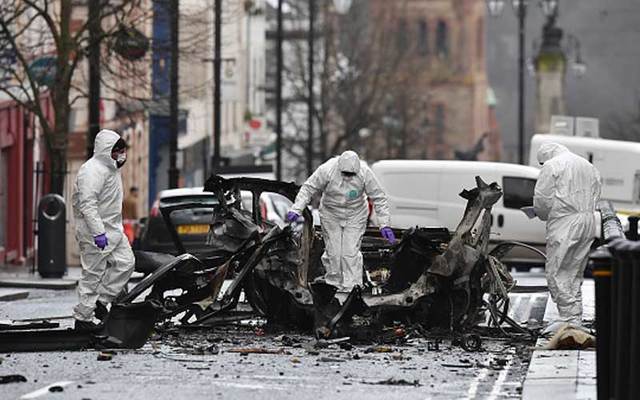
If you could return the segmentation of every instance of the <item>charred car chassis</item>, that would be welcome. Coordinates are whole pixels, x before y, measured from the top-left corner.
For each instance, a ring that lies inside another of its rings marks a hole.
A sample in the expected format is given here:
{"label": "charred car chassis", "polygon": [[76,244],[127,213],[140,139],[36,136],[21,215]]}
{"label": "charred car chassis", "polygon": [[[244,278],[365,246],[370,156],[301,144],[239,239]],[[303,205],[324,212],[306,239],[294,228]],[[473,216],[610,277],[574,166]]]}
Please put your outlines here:
{"label": "charred car chassis", "polygon": [[[462,218],[454,233],[444,228],[416,228],[395,231],[400,240],[394,247],[386,244],[375,229],[368,230],[362,244],[365,266],[363,287],[356,286],[350,293],[337,293],[335,288],[314,279],[324,274],[320,258],[324,246],[321,234],[314,228],[309,210],[303,211],[304,223],[281,228],[261,219],[258,202],[263,192],[278,193],[293,201],[299,188],[296,184],[249,178],[226,179],[212,175],[203,188],[218,197],[207,240],[212,252],[197,257],[186,253],[171,219],[171,212],[203,204],[178,203],[160,209],[178,250],[184,254],[176,256],[136,251],[136,269],[148,275],[129,292],[119,297],[112,307],[103,331],[77,340],[77,347],[141,347],[155,323],[179,315],[184,326],[212,326],[237,306],[242,291],[254,311],[266,317],[270,324],[312,332],[320,339],[346,335],[356,338],[368,335],[391,323],[417,324],[424,330],[437,329],[463,335],[485,318],[487,310],[496,326],[507,320],[508,294],[515,282],[499,258],[511,244],[489,250],[491,208],[503,194],[497,183],[488,184],[476,176],[476,187],[459,193],[468,202]],[[241,200],[242,191],[252,193],[252,210],[244,210]],[[15,346],[16,337],[1,346],[7,351],[24,351],[26,346]],[[31,331],[36,335],[64,336],[62,331]],[[30,350],[48,350],[56,348],[52,345]],[[12,339],[12,333],[3,332],[3,339]],[[222,291],[224,280],[232,282]]]}
{"label": "charred car chassis", "polygon": [[[304,210],[304,224],[281,228],[260,219],[257,202],[263,192],[279,193],[293,201],[298,190],[295,184],[247,178],[225,179],[214,175],[205,183],[205,190],[216,195],[219,205],[212,222],[208,241],[212,249],[216,249],[217,263],[203,262],[189,255],[183,255],[172,261],[172,267],[165,266],[150,275],[122,301],[129,302],[153,284],[150,297],[164,305],[165,317],[184,312],[183,324],[198,326],[210,324],[237,304],[241,291],[255,311],[266,317],[270,323],[303,330],[313,330],[316,336],[326,338],[344,334],[354,335],[362,329],[352,329],[354,315],[365,317],[367,325],[379,327],[392,321],[418,323],[426,329],[435,328],[463,332],[476,325],[488,309],[499,324],[504,318],[508,304],[508,292],[515,284],[507,269],[498,258],[505,251],[502,246],[489,253],[489,236],[491,209],[503,193],[496,183],[487,184],[477,177],[475,187],[460,194],[468,203],[456,231],[451,233],[445,228],[415,228],[396,232],[401,239],[397,246],[388,246],[374,228],[366,232],[362,247],[365,261],[365,286],[355,288],[351,293],[337,293],[335,288],[314,280],[324,273],[320,259],[323,249],[322,235],[312,226],[310,211]],[[182,204],[160,210],[178,243],[179,239],[169,214],[174,210],[192,205]],[[243,210],[240,200],[241,191],[252,192],[253,210]],[[178,281],[191,282],[191,287],[181,284],[182,293],[179,297],[164,295],[165,291],[175,288]],[[222,282],[230,277],[232,282],[221,295]],[[150,281],[159,274],[168,277]]]}

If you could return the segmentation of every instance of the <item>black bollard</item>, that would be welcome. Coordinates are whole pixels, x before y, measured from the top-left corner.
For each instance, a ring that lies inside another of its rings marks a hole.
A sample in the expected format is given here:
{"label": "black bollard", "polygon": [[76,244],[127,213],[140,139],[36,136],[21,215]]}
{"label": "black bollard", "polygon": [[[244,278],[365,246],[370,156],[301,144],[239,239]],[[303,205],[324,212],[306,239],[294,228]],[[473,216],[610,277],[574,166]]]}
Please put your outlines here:
{"label": "black bollard", "polygon": [[631,342],[631,338],[630,331],[631,323],[632,271],[632,254],[630,251],[631,241],[625,240],[620,240],[613,243],[612,252],[617,261],[614,265],[613,272],[614,285],[612,289],[616,294],[616,302],[614,305],[613,315],[614,321],[612,325],[615,329],[615,336],[613,336],[613,355],[614,359],[612,381],[615,399],[629,399],[629,369],[630,357],[629,350]]}
{"label": "black bollard", "polygon": [[632,289],[630,323],[630,339],[631,341],[629,351],[629,380],[630,384],[629,391],[630,398],[636,399],[640,397],[640,242],[636,242],[632,246],[630,254],[632,265]]}
{"label": "black bollard", "polygon": [[633,216],[628,217],[629,226],[629,230],[627,234],[628,239],[631,240],[636,241],[639,239],[638,230],[638,225],[639,217],[635,215]]}
{"label": "black bollard", "polygon": [[596,319],[595,317],[597,339],[596,344],[597,378],[597,394],[599,400],[609,399],[611,396],[611,371],[610,367],[611,341],[611,324],[612,320],[611,305],[611,296],[612,256],[606,246],[602,246],[591,253],[590,258],[595,284],[595,307]]}

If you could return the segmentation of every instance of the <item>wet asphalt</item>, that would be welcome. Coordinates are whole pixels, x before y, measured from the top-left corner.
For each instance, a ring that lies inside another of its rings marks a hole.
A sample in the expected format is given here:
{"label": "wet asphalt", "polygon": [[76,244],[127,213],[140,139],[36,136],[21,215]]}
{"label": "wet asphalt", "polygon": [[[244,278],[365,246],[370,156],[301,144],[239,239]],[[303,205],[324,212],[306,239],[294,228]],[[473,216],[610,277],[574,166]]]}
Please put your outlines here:
{"label": "wet asphalt", "polygon": [[[211,328],[205,331],[186,331],[170,327],[158,329],[149,342],[141,349],[133,351],[117,350],[107,361],[98,361],[99,351],[0,354],[0,376],[18,374],[26,377],[26,382],[0,384],[0,399],[251,399],[397,399],[494,399],[519,398],[533,345],[531,341],[484,337],[481,352],[468,352],[445,339],[435,351],[426,339],[417,335],[409,335],[406,342],[376,347],[371,344],[342,348],[337,343],[318,349],[311,336],[278,332],[266,333],[254,322],[245,324]],[[28,299],[0,303],[0,320],[34,317],[52,317],[69,315],[76,300],[75,291],[31,290]],[[73,320],[61,319],[61,327],[69,327]],[[272,354],[259,354],[254,351],[268,352]]]}

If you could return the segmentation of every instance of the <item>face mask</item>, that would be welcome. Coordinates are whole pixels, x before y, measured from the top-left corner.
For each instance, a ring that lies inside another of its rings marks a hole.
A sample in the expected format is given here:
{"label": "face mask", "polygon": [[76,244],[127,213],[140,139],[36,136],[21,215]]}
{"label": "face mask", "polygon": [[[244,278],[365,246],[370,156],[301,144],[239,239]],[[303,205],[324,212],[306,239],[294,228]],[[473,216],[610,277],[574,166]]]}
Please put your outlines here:
{"label": "face mask", "polygon": [[126,153],[122,153],[117,156],[116,161],[117,167],[120,168],[123,166],[126,161],[127,157]]}

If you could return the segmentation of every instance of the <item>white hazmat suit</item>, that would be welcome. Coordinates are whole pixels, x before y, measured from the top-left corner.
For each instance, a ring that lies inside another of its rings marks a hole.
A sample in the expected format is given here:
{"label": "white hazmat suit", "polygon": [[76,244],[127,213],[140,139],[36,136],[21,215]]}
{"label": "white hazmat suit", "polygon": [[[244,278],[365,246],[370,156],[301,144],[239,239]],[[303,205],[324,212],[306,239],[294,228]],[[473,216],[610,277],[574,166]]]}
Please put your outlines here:
{"label": "white hazmat suit", "polygon": [[[97,301],[108,305],[127,283],[134,268],[134,255],[124,232],[122,222],[122,209],[123,193],[121,175],[115,160],[111,156],[112,147],[121,138],[116,132],[109,130],[102,130],[96,135],[93,157],[84,163],[79,170],[73,189],[72,204],[76,225],[76,237],[80,250],[80,258],[83,271],[78,286],[79,303],[74,309],[74,319],[82,321],[91,321]],[[105,233],[109,244],[102,251],[94,242],[94,237]]]}
{"label": "white hazmat suit", "polygon": [[600,175],[596,168],[585,159],[569,151],[565,146],[555,143],[544,143],[537,152],[537,159],[543,165],[535,187],[534,208],[537,215],[541,220],[547,221],[546,228],[547,251],[546,274],[550,294],[558,309],[561,322],[580,326],[582,321],[582,305],[581,286],[583,282],[583,275],[588,259],[588,255],[596,230],[595,208],[600,196],[601,186]]}
{"label": "white hazmat suit", "polygon": [[[324,281],[342,291],[349,291],[356,285],[362,285],[363,261],[360,245],[367,225],[368,211],[367,196],[373,202],[380,227],[389,226],[389,208],[386,195],[370,168],[352,151],[346,151],[341,156],[332,158],[320,166],[303,184],[296,198],[291,210],[300,215],[316,193],[323,193],[320,206],[320,216],[325,248],[321,259],[326,271]],[[344,176],[342,172],[356,174],[352,176]]]}

